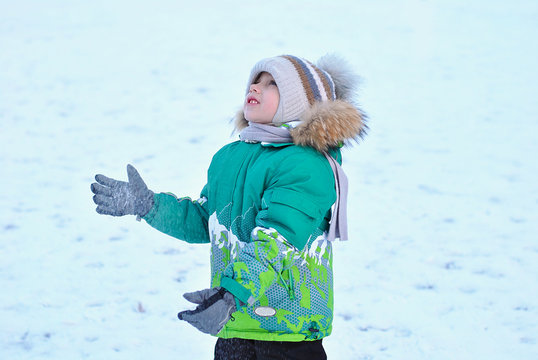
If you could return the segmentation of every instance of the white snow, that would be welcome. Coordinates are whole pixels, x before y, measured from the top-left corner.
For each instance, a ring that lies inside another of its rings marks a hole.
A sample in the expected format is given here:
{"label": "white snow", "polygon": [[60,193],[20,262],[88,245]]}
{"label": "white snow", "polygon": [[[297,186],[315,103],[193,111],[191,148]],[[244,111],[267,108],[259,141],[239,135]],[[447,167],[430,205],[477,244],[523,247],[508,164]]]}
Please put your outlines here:
{"label": "white snow", "polygon": [[180,294],[209,286],[209,248],[180,242],[130,218],[115,218],[97,215],[89,187],[96,172],[125,180],[127,162],[135,165],[151,189],[198,198],[211,157],[223,144],[232,141],[230,119],[241,104],[250,67],[260,58],[288,53],[314,60],[327,52],[341,53],[363,77],[360,102],[370,117],[370,134],[362,143],[344,151],[344,166],[350,181],[349,214],[351,241],[335,244],[335,317],[333,334],[324,341],[330,359],[538,359],[538,166],[537,161],[538,1],[386,1],[188,1],[50,1],[23,0],[0,3],[0,359],[211,359],[215,339],[176,319],[176,312],[191,306]]}

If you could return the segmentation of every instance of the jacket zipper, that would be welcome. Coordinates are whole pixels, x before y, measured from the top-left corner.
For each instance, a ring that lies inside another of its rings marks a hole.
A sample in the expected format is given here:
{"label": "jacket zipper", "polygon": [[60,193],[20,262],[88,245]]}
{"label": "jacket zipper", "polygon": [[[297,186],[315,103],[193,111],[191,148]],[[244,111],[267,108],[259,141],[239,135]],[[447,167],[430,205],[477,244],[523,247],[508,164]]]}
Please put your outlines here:
{"label": "jacket zipper", "polygon": [[295,295],[294,282],[292,273],[291,269],[288,269],[289,283],[286,282],[282,276],[282,275],[279,271],[278,273],[279,277],[282,283],[288,294],[290,300],[295,300]]}

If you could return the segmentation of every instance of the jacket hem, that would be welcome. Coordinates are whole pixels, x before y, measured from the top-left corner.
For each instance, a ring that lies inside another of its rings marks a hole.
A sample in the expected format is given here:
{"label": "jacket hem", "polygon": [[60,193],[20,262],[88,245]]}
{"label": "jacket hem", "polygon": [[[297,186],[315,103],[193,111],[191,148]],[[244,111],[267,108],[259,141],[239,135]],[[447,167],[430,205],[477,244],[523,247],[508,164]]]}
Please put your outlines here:
{"label": "jacket hem", "polygon": [[303,334],[295,333],[279,333],[275,332],[255,331],[249,332],[245,331],[229,330],[225,328],[215,336],[225,339],[234,338],[238,338],[251,340],[272,341],[300,342],[305,341],[313,341],[320,340],[330,335],[331,331],[330,327],[325,333],[325,336],[321,336],[316,338],[309,337]]}

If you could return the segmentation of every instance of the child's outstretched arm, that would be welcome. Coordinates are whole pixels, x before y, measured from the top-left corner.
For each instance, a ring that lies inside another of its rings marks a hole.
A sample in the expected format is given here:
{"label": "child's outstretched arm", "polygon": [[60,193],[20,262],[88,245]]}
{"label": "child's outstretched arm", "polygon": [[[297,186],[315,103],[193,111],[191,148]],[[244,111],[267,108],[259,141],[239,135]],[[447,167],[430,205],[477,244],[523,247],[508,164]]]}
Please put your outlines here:
{"label": "child's outstretched arm", "polygon": [[154,228],[170,236],[192,243],[209,243],[208,222],[209,217],[207,207],[207,198],[203,189],[200,199],[194,201],[188,197],[177,198],[175,195],[168,193],[159,193],[154,195],[154,205],[148,213],[143,218],[146,222]]}
{"label": "child's outstretched arm", "polygon": [[96,211],[100,214],[116,216],[134,215],[145,220],[153,227],[166,234],[191,243],[209,243],[208,228],[207,222],[208,218],[206,206],[203,200],[192,201],[188,198],[182,198],[178,199],[173,195],[166,193],[160,193],[156,194],[148,188],[137,171],[132,165],[127,165],[128,182],[112,179],[100,174],[95,176],[96,183],[91,184],[91,191],[95,194],[92,199],[97,205]]}

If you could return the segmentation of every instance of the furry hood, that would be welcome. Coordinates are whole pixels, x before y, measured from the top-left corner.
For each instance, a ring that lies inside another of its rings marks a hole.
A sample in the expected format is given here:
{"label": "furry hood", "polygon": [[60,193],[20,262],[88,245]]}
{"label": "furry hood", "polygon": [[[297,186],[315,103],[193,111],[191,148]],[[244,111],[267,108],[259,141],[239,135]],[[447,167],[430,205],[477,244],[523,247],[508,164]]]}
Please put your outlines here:
{"label": "furry hood", "polygon": [[[348,63],[335,55],[325,55],[314,65],[330,74],[335,86],[336,100],[330,101],[316,102],[299,117],[299,124],[289,131],[296,145],[312,147],[322,152],[332,147],[339,147],[342,143],[346,144],[351,140],[357,140],[365,135],[368,128],[366,124],[366,116],[355,103],[358,81],[358,77],[351,69]],[[244,116],[242,108],[236,115],[235,124],[236,131],[240,131],[249,125]]]}

